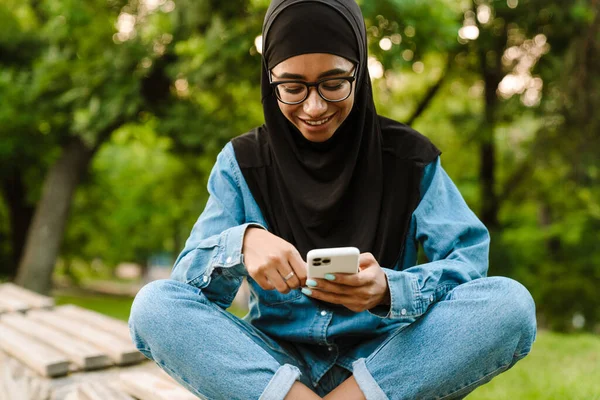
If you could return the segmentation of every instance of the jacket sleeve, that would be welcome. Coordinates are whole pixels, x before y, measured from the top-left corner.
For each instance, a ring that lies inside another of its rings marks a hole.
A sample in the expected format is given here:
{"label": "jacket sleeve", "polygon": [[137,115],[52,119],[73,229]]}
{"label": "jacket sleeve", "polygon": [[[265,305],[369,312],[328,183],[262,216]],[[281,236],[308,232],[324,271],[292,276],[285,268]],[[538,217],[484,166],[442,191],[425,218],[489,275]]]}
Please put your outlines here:
{"label": "jacket sleeve", "polygon": [[439,158],[426,166],[421,185],[421,201],[412,216],[411,225],[407,241],[417,241],[422,244],[425,254],[429,262],[409,267],[403,270],[384,269],[390,290],[391,306],[377,306],[369,312],[384,318],[414,318],[423,315],[431,305],[445,296],[448,291],[460,284],[486,276],[488,267],[490,237],[487,229],[467,205],[457,188],[442,167]]}
{"label": "jacket sleeve", "polygon": [[235,167],[235,160],[231,144],[228,144],[219,155],[208,180],[209,198],[204,210],[195,224],[182,252],[178,256],[171,274],[171,278],[197,287],[212,301],[221,307],[226,308],[230,306],[247,271],[243,263],[242,247],[245,231],[250,226],[262,227],[260,224],[246,221],[243,197],[240,188],[240,172]]}

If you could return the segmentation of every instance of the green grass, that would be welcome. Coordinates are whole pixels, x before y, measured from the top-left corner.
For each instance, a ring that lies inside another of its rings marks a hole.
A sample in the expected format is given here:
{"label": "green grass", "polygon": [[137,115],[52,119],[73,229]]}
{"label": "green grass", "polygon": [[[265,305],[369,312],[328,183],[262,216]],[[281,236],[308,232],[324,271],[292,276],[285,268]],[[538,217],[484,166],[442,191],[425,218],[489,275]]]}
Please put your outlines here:
{"label": "green grass", "polygon": [[540,332],[530,354],[524,359],[519,362],[510,370],[493,379],[490,383],[477,389],[467,398],[471,400],[496,400],[500,399],[523,400],[600,400],[600,336],[588,334],[574,334],[568,335],[549,332]]}
{"label": "green grass", "polygon": [[[487,384],[475,390],[467,399],[474,400],[600,400],[600,336],[588,334],[561,334],[544,331],[539,333],[530,355],[516,364],[512,369],[500,375]],[[127,320],[133,299],[128,297],[90,296],[61,295],[56,297],[57,304],[72,303],[123,320]],[[231,312],[239,317],[244,315],[246,311],[230,308]]]}
{"label": "green grass", "polygon": [[87,295],[59,295],[54,297],[57,305],[64,304],[74,304],[112,317],[126,321],[128,319],[133,299],[132,297],[119,297],[109,296]]}

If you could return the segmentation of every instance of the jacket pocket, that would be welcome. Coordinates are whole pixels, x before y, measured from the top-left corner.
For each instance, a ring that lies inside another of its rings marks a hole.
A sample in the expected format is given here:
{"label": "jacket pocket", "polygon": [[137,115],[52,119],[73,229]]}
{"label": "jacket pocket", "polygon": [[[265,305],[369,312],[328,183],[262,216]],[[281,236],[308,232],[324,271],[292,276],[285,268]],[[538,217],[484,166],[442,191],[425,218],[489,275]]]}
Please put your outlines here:
{"label": "jacket pocket", "polygon": [[258,300],[260,304],[274,305],[288,303],[296,301],[302,298],[303,294],[300,289],[294,289],[289,292],[290,293],[284,294],[281,293],[275,289],[271,290],[265,290],[260,287],[249,275],[247,278],[251,292],[255,295]]}

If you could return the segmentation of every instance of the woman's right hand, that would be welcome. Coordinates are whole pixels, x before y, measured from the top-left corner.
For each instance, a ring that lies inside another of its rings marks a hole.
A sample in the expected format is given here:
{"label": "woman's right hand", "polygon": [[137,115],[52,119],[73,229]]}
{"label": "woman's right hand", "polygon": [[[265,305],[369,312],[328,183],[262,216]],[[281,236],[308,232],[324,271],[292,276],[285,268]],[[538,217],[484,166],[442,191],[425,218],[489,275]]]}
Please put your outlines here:
{"label": "woman's right hand", "polygon": [[[263,289],[268,290],[275,289],[284,294],[288,294],[291,290],[305,285],[307,269],[306,264],[295,247],[286,241],[262,228],[251,227],[246,230],[244,238],[242,252],[244,256],[244,263],[249,274]],[[295,272],[293,276],[287,280],[283,278],[291,272]]]}

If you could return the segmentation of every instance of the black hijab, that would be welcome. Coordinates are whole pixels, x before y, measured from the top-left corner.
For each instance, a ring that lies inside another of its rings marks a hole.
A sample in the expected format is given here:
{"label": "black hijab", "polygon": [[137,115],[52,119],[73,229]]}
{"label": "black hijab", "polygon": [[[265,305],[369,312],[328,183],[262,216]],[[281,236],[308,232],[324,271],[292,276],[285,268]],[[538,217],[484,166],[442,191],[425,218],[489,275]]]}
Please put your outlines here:
{"label": "black hijab", "polygon": [[[310,249],[326,247],[355,246],[362,252],[371,251],[382,266],[393,267],[401,253],[410,217],[418,201],[418,189],[423,166],[440,153],[427,139],[403,125],[376,115],[368,69],[366,31],[361,11],[354,0],[274,0],[268,9],[263,27],[263,56],[261,88],[265,125],[233,140],[236,157],[251,191],[267,222],[269,230],[296,246],[303,258]],[[328,53],[338,55],[359,64],[352,111],[330,139],[320,143],[311,142],[281,113],[269,81],[269,70],[285,59],[305,53]],[[382,123],[391,134],[392,140],[385,140],[381,127]]]}

